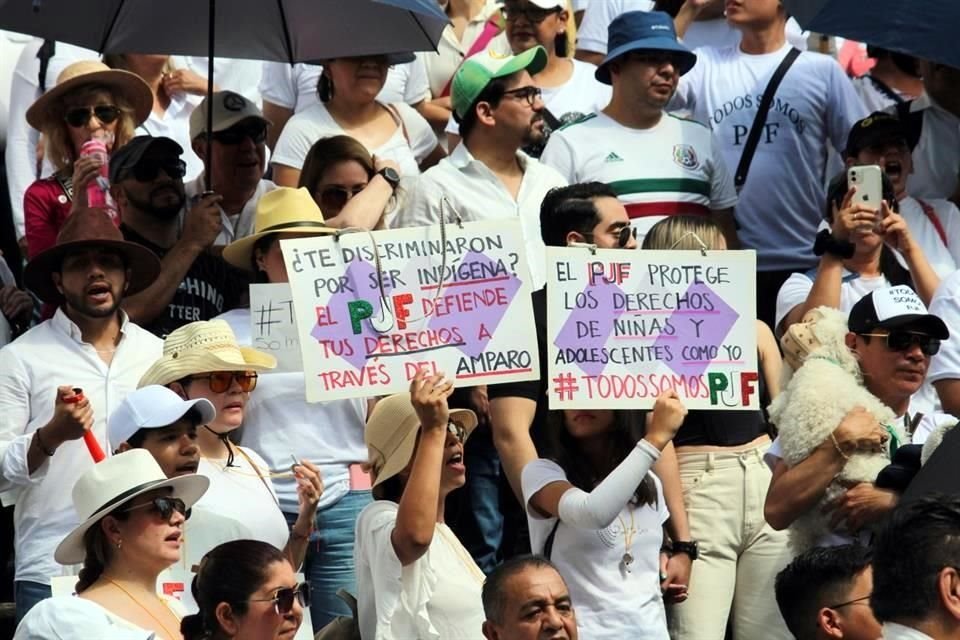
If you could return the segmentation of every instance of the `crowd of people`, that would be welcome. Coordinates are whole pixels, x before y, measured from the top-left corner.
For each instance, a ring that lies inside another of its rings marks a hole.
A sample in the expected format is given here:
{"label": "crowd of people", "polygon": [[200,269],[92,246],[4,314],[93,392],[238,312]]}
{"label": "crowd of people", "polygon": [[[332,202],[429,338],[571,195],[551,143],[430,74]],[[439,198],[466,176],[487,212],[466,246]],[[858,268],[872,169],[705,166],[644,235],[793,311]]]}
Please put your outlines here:
{"label": "crowd of people", "polygon": [[[16,638],[271,639],[455,640],[612,639],[691,640],[960,638],[960,489],[951,473],[960,389],[960,198],[960,70],[866,44],[875,65],[855,79],[833,56],[808,50],[806,36],[776,0],[439,0],[450,20],[434,52],[358,55],[300,65],[221,59],[209,96],[204,59],[133,53],[103,56],[62,42],[33,41],[15,65],[5,160],[19,261],[9,254],[0,273],[0,496],[11,515]],[[306,378],[252,345],[250,284],[289,282],[281,240],[498,219],[518,222],[529,272],[540,379],[457,388],[444,372],[417,372],[404,394],[306,402]],[[548,247],[584,246],[616,251],[754,251],[759,410],[688,410],[677,390],[663,390],[650,410],[552,408],[547,401]],[[876,165],[881,179],[875,196],[855,171]]]}

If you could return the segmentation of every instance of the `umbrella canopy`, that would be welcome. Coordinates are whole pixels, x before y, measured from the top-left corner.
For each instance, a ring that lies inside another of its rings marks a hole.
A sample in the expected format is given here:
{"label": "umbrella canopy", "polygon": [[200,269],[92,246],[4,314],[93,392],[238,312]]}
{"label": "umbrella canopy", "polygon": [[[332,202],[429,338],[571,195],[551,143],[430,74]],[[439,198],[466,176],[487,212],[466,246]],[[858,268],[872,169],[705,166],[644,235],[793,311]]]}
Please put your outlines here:
{"label": "umbrella canopy", "polygon": [[960,23],[960,3],[956,0],[925,0],[921,2],[909,2],[903,0],[782,0],[785,7],[804,29],[847,38],[895,51],[901,52],[960,68],[960,48],[956,44],[956,25]]}
{"label": "umbrella canopy", "polygon": [[[105,53],[147,53],[210,56],[213,45],[216,56],[294,62],[311,62],[342,56],[434,50],[448,19],[435,0],[224,0],[217,4],[212,0],[0,0],[0,28],[78,45]],[[211,30],[208,17],[212,11],[215,17]]]}

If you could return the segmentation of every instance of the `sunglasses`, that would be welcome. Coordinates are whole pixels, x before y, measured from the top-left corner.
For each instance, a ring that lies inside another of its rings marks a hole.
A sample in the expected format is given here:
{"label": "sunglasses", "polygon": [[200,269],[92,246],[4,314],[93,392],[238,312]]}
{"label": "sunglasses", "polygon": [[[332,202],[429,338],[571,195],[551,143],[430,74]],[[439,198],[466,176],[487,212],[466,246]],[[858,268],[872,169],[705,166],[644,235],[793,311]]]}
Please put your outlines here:
{"label": "sunglasses", "polygon": [[530,24],[538,24],[542,22],[551,15],[558,14],[563,10],[559,7],[552,9],[543,9],[535,7],[506,6],[501,9],[501,13],[504,19],[508,21],[515,21],[524,16]]}
{"label": "sunglasses", "polygon": [[537,99],[542,97],[542,92],[539,87],[531,86],[526,86],[511,90],[504,91],[503,95],[513,97],[520,100],[526,100],[526,101],[530,107],[534,107]]}
{"label": "sunglasses", "polygon": [[[625,248],[630,241],[631,237],[636,239],[637,235],[637,230],[630,225],[625,225],[616,231],[617,239],[617,248]],[[582,232],[582,234],[587,239],[591,241],[595,234],[592,232]]]}
{"label": "sunglasses", "polygon": [[282,588],[277,590],[273,598],[263,599],[251,599],[250,602],[273,602],[275,610],[278,615],[285,615],[292,611],[294,600],[295,598],[303,609],[310,607],[311,592],[309,583],[301,583],[291,588]]}
{"label": "sunglasses", "polygon": [[167,159],[163,160],[155,159],[142,159],[133,167],[120,172],[116,181],[124,180],[132,176],[136,181],[145,183],[155,181],[162,170],[170,179],[179,180],[185,176],[186,170],[186,164],[183,160],[177,159]]}
{"label": "sunglasses", "polygon": [[667,64],[677,67],[680,66],[681,57],[668,52],[628,52],[624,57],[632,61],[657,67],[661,67]]}
{"label": "sunglasses", "polygon": [[209,381],[210,390],[215,393],[219,393],[226,392],[231,386],[233,381],[235,380],[243,392],[251,392],[257,387],[258,374],[255,372],[248,371],[246,372],[215,372],[204,375],[189,376],[188,381],[201,379],[205,379]]}
{"label": "sunglasses", "polygon": [[367,185],[357,185],[350,188],[335,186],[328,187],[322,190],[319,195],[320,204],[322,211],[339,211],[345,206],[350,199],[356,196],[364,190]]}
{"label": "sunglasses", "polygon": [[65,120],[72,128],[79,128],[85,126],[93,115],[99,120],[102,124],[110,124],[116,121],[119,117],[121,113],[121,109],[114,105],[98,105],[93,107],[82,107],[71,109],[65,113]]}
{"label": "sunglasses", "polygon": [[827,608],[834,609],[840,608],[851,605],[856,604],[869,604],[869,600],[872,594],[868,594],[845,602],[828,606]]}
{"label": "sunglasses", "polygon": [[157,513],[165,521],[169,521],[174,511],[183,515],[185,520],[189,519],[191,514],[190,509],[187,508],[183,500],[178,498],[166,497],[157,497],[148,502],[127,508],[121,512],[126,513],[136,510],[148,508],[154,513]]}
{"label": "sunglasses", "polygon": [[467,434],[466,430],[463,426],[458,423],[451,420],[448,423],[447,428],[448,432],[456,437],[460,443],[464,442]]}
{"label": "sunglasses", "polygon": [[896,351],[900,352],[905,351],[915,345],[919,346],[923,354],[927,356],[935,355],[939,351],[941,344],[941,340],[928,335],[902,330],[894,330],[886,334],[865,333],[858,335],[865,336],[885,338],[887,347],[890,351]]}
{"label": "sunglasses", "polygon": [[246,138],[250,138],[254,144],[260,144],[265,141],[267,128],[265,124],[261,123],[236,125],[224,130],[213,133],[211,137],[222,144],[229,145],[237,145],[242,143]]}

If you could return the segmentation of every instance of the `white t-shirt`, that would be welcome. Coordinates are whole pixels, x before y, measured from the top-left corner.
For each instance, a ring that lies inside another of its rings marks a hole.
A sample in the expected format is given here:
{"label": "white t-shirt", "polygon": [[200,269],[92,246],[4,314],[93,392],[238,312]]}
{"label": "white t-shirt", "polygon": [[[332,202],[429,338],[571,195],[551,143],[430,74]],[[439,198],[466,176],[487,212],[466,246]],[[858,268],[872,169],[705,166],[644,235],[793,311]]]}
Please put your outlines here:
{"label": "white t-shirt", "polygon": [[[217,56],[214,60],[214,81],[219,90],[228,90],[242,95],[260,108],[262,104],[262,100],[258,86],[261,80],[263,65],[263,61],[250,59],[224,58]],[[204,56],[173,56],[173,65],[177,68],[188,68],[205,79],[208,75],[208,58]]]}
{"label": "white t-shirt", "polygon": [[[263,195],[277,188],[276,184],[266,179],[261,179],[258,184],[254,193],[238,214],[229,215],[220,207],[222,226],[221,231],[214,242],[214,246],[225,246],[236,240],[252,235],[254,229],[256,213],[256,206]],[[204,175],[202,174],[193,181],[185,183],[185,193],[187,200],[187,205],[179,215],[180,232],[182,232],[187,209],[194,198],[200,198],[205,190]]]}
{"label": "white t-shirt", "polygon": [[[923,111],[922,127],[917,145],[912,151],[913,172],[908,178],[908,192],[915,197],[924,198],[949,198],[957,187],[960,170],[960,118],[942,108],[927,93],[910,103],[910,112]],[[896,113],[895,108],[888,108],[887,112]]]}
{"label": "white t-shirt", "polygon": [[920,202],[912,197],[906,197],[899,201],[900,214],[907,224],[913,237],[918,243],[931,266],[940,278],[945,278],[956,270],[960,264],[960,211],[951,201],[940,199],[923,200],[932,210],[933,217],[939,222],[947,242],[946,246],[935,225],[925,212]]}
{"label": "white t-shirt", "polygon": [[935,293],[929,307],[930,313],[941,318],[950,330],[951,334],[947,340],[942,341],[940,351],[932,357],[927,376],[927,382],[931,383],[942,380],[960,379],[960,271],[956,271],[942,280]]}
{"label": "white t-shirt", "polygon": [[[437,146],[437,138],[428,122],[408,104],[396,103],[390,106],[402,121],[388,140],[375,149],[367,149],[371,154],[395,161],[399,166],[401,176],[412,177],[420,174],[419,165]],[[330,114],[323,103],[318,102],[291,117],[280,136],[273,158],[273,163],[301,169],[311,146],[321,138],[347,134]]]}
{"label": "white t-shirt", "polygon": [[601,111],[553,132],[541,158],[542,162],[556,168],[571,184],[589,181],[600,181],[610,185],[626,208],[634,226],[642,236],[658,221],[669,215],[684,214],[704,214],[734,206],[738,202],[732,179],[711,129],[698,123],[665,113],[656,125],[648,129],[635,129],[623,126]]}
{"label": "white t-shirt", "polygon": [[[777,295],[775,321],[775,327],[780,328],[781,323],[792,309],[805,302],[813,286],[816,270],[805,273],[793,273],[782,285]],[[842,278],[840,303],[839,310],[848,314],[854,304],[869,292],[892,286],[883,274],[876,277],[863,277],[844,268]]]}
{"label": "white t-shirt", "polygon": [[[89,640],[93,638],[100,640],[153,640],[163,629],[147,630],[139,627],[109,611],[93,601],[71,595],[45,599],[32,608],[19,624],[14,635],[14,640]],[[183,615],[182,608],[172,599],[161,596],[178,617]]]}
{"label": "white t-shirt", "polygon": [[[350,490],[348,465],[367,461],[367,450],[363,438],[367,404],[365,399],[338,400],[315,403],[306,403],[304,374],[300,372],[260,374],[257,387],[250,395],[244,420],[243,445],[257,451],[269,469],[288,469],[291,464],[291,454],[307,459],[319,467],[325,487],[318,508],[322,510],[338,502]],[[240,345],[251,345],[251,318],[249,308],[231,310],[217,318],[228,322]],[[282,512],[294,514],[298,511],[296,483],[292,477],[274,477],[273,482]]]}
{"label": "white t-shirt", "polygon": [[[758,250],[758,270],[771,270],[808,268],[816,263],[811,248],[825,203],[824,178],[829,145],[840,151],[845,148],[847,136],[853,124],[868,114],[836,60],[822,54],[803,52],[789,69],[779,87],[754,156],[746,183],[740,192],[736,210],[739,237],[745,247]],[[732,174],[738,165],[761,98],[772,74],[789,51],[789,44],[778,51],[760,55],[747,55],[735,47],[723,49],[704,48],[697,50],[698,60],[693,69],[682,77],[672,107],[689,111],[694,119],[708,124],[715,133],[728,168]]]}
{"label": "white t-shirt", "polygon": [[156,137],[164,136],[176,141],[184,150],[181,158],[186,164],[186,172],[183,179],[185,183],[194,179],[204,171],[203,163],[193,150],[190,135],[189,119],[192,112],[202,102],[202,97],[181,93],[172,95],[170,102],[162,117],[151,111],[149,118],[136,129],[136,135],[150,135]]}
{"label": "white t-shirt", "polygon": [[[668,640],[664,605],[660,591],[659,570],[659,554],[663,539],[662,526],[669,517],[659,479],[651,473],[657,492],[657,504],[638,506],[625,505],[616,519],[602,530],[590,530],[573,527],[562,522],[557,528],[550,557],[567,584],[575,607],[581,638],[608,639]],[[550,483],[569,480],[562,468],[551,460],[537,459],[527,464],[522,471],[522,488],[530,534],[531,549],[536,553],[542,553],[547,539],[558,518],[543,518],[528,504],[533,495]],[[633,557],[630,572],[625,571],[620,564],[627,548]],[[625,539],[628,531],[636,529],[628,548]]]}
{"label": "white t-shirt", "polygon": [[378,500],[364,508],[357,519],[354,555],[358,594],[358,615],[362,640],[483,640],[482,627],[485,618],[480,600],[484,575],[451,530],[443,523],[436,524],[433,538],[426,553],[413,563],[403,567],[390,540],[397,519],[398,505],[390,501]]}

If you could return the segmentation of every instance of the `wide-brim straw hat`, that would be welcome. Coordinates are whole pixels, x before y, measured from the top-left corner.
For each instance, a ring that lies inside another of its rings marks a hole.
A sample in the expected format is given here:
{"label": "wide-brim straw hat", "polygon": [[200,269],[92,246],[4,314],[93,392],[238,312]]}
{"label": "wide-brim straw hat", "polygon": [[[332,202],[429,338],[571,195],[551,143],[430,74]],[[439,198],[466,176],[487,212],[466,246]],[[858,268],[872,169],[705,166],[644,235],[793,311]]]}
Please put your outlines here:
{"label": "wide-brim straw hat", "polygon": [[240,346],[229,324],[225,320],[195,321],[176,329],[165,338],[162,357],[149,368],[139,381],[138,389],[149,385],[160,385],[164,386],[192,375],[222,371],[248,371],[261,372],[275,368],[277,363],[273,356],[249,347]]}
{"label": "wide-brim straw hat", "polygon": [[337,231],[327,225],[320,209],[307,189],[302,187],[297,189],[284,187],[280,187],[263,195],[257,203],[253,234],[237,240],[224,247],[223,257],[229,264],[247,271],[254,271],[252,256],[253,247],[260,238],[273,233],[331,234]]}
{"label": "wide-brim straw hat", "polygon": [[95,465],[77,480],[72,491],[73,502],[81,523],[69,533],[57,547],[54,556],[57,562],[64,565],[77,564],[84,561],[85,553],[84,536],[88,530],[116,508],[145,493],[164,488],[172,488],[171,497],[182,499],[188,509],[195,504],[206,491],[210,482],[206,476],[194,474],[168,479],[151,453],[144,449],[133,449],[111,457]]}
{"label": "wide-brim straw hat", "polygon": [[63,117],[62,98],[72,91],[87,86],[103,86],[116,96],[122,97],[133,109],[135,125],[139,125],[148,118],[153,108],[154,96],[148,84],[136,74],[126,71],[112,69],[102,62],[93,60],[75,62],[65,67],[58,77],[56,85],[37,99],[27,110],[26,119],[31,126],[38,130],[43,128],[51,119]]}
{"label": "wide-brim straw hat", "polygon": [[161,269],[160,260],[153,252],[142,245],[124,240],[123,235],[104,210],[85,207],[76,210],[68,218],[59,233],[55,245],[33,257],[23,271],[24,284],[46,303],[59,305],[64,299],[54,283],[51,274],[60,270],[63,258],[70,252],[93,248],[113,249],[122,254],[130,274],[124,295],[129,296],[144,290],[154,282]]}
{"label": "wide-brim straw hat", "polygon": [[[368,448],[369,462],[375,478],[374,487],[403,470],[411,460],[416,442],[416,437],[421,425],[411,401],[411,396],[408,392],[390,396],[377,402],[366,424],[364,436]],[[450,409],[450,420],[460,425],[465,430],[464,443],[478,424],[475,412],[466,409]]]}

